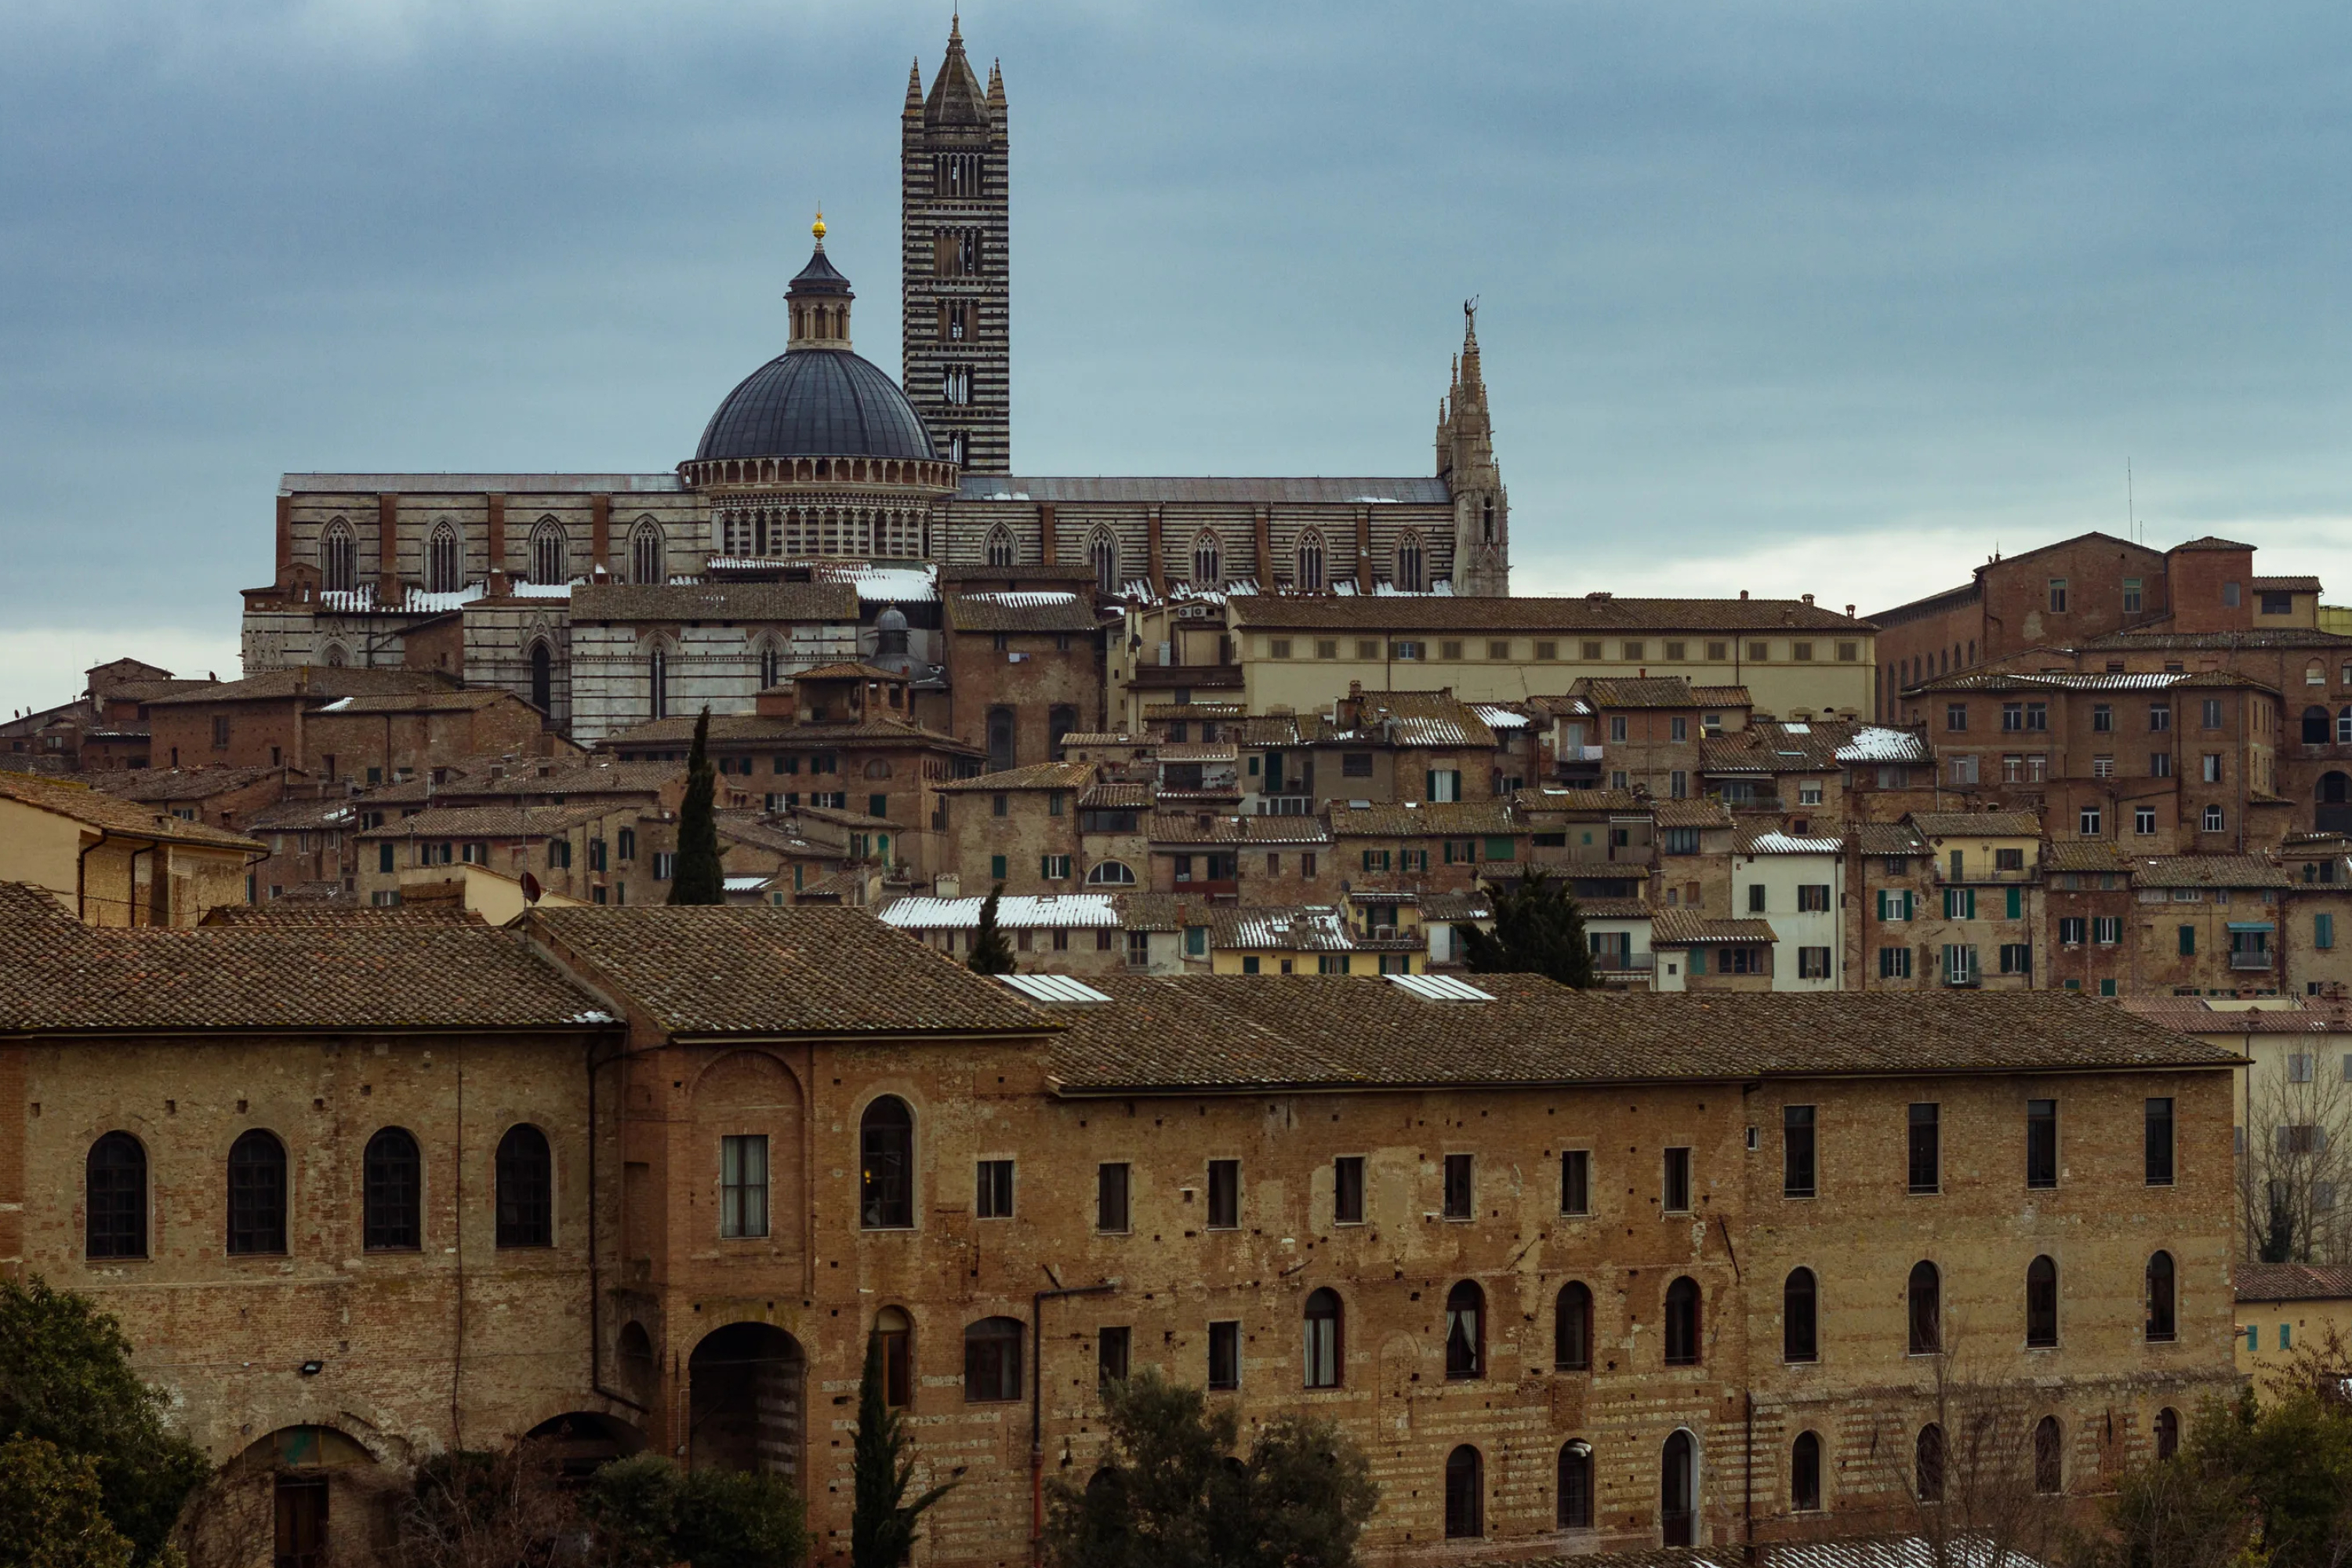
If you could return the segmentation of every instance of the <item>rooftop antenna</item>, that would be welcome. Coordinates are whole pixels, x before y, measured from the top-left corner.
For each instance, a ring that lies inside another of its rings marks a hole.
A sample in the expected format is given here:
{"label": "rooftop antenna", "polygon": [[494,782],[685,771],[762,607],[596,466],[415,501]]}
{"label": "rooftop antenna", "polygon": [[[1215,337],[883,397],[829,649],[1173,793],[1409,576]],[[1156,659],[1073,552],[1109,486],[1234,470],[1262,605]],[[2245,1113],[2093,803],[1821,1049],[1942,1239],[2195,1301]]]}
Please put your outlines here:
{"label": "rooftop antenna", "polygon": [[2127,455],[2126,466],[2127,528],[2130,538],[2136,542],[2144,542],[2137,530],[2136,519],[2136,503],[2134,498],[2132,467],[2131,459]]}

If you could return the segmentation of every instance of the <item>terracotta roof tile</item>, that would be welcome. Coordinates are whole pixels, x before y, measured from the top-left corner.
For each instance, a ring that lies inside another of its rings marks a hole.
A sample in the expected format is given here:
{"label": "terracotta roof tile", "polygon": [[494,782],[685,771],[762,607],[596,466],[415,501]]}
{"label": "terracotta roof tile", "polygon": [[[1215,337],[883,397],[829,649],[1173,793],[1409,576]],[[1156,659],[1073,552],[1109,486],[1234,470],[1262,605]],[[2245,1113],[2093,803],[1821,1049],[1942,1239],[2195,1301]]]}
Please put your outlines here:
{"label": "terracotta roof tile", "polygon": [[564,833],[629,807],[606,804],[519,806],[502,805],[436,807],[363,831],[359,837],[370,840],[445,837],[544,837]]}
{"label": "terracotta roof tile", "polygon": [[305,667],[268,672],[231,682],[204,683],[195,689],[147,699],[149,706],[175,706],[228,701],[278,700],[299,696],[322,700],[390,694],[453,690],[452,681],[431,674],[406,670],[336,667]]}
{"label": "terracotta roof tile", "polygon": [[1570,695],[1586,698],[1597,709],[1625,709],[1629,710],[1696,708],[1704,705],[1686,680],[1678,677],[1580,679],[1571,685]]}
{"label": "terracotta roof tile", "polygon": [[865,910],[835,905],[540,909],[530,916],[531,929],[542,934],[595,983],[624,994],[656,1026],[677,1035],[1034,1034],[1050,1031],[1056,1022],[1035,1012],[1013,991],[885,925]]}
{"label": "terracotta roof tile", "polygon": [[1359,807],[1335,802],[1328,807],[1333,836],[1407,837],[1440,836],[1475,837],[1512,835],[1526,830],[1508,802],[1463,803],[1429,803],[1415,805],[1374,805]]}
{"label": "terracotta roof tile", "polygon": [[2352,1266],[2241,1262],[2232,1266],[2236,1300],[2242,1301],[2281,1301],[2352,1299]]}
{"label": "terracotta roof tile", "polygon": [[1198,813],[1160,811],[1143,826],[1152,844],[1320,845],[1331,842],[1331,833],[1321,818],[1308,816],[1238,816],[1222,813],[1208,815],[1205,824]]}
{"label": "terracotta roof tile", "polygon": [[2157,889],[2188,888],[2258,889],[2262,888],[2288,889],[2297,885],[2281,868],[2256,857],[2239,855],[2184,855],[2147,858],[2139,862],[2133,878],[2135,887]]}
{"label": "terracotta roof tile", "polygon": [[1909,821],[1919,833],[1931,839],[1956,837],[2040,837],[2042,821],[2032,812],[1936,812],[1910,814]]}
{"label": "terracotta roof tile", "polygon": [[1072,592],[1016,592],[950,595],[947,600],[947,615],[952,630],[971,633],[1091,634],[1103,624],[1089,597]]}
{"label": "terracotta roof tile", "polygon": [[1652,947],[1726,944],[1771,943],[1779,940],[1769,921],[1758,920],[1714,919],[1690,910],[1670,908],[1654,911],[1651,942]]}
{"label": "terracotta roof tile", "polygon": [[975,775],[968,778],[938,781],[932,787],[943,793],[992,793],[1038,790],[1082,790],[1095,780],[1096,769],[1094,763],[1048,762]]}
{"label": "terracotta roof tile", "polygon": [[277,767],[205,767],[194,769],[129,769],[86,773],[76,781],[123,799],[141,802],[198,801],[283,775],[288,770]]}
{"label": "terracotta roof tile", "polygon": [[1234,595],[1228,603],[1234,626],[1370,631],[1510,630],[1529,632],[1724,630],[1752,631],[1871,632],[1870,625],[1798,600],[1616,597],[1605,595],[1570,598],[1383,595],[1313,597],[1281,595]]}
{"label": "terracotta roof tile", "polygon": [[248,837],[192,822],[90,788],[85,784],[41,775],[0,771],[0,795],[44,810],[91,827],[130,837],[208,847],[257,852],[266,847]]}

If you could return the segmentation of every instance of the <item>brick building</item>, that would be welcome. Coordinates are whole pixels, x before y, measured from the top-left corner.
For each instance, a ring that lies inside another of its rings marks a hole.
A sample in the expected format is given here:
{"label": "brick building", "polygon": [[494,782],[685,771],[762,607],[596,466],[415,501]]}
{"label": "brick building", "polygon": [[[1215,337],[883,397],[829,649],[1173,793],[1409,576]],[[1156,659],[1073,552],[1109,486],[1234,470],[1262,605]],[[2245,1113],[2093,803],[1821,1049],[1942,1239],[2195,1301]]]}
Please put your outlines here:
{"label": "brick building", "polygon": [[1369,1451],[1384,1497],[1364,1545],[1396,1562],[1812,1535],[1906,1512],[1939,1354],[2027,1398],[2058,1490],[2096,1492],[2120,1466],[2169,1443],[2201,1397],[2231,1388],[2232,1056],[2081,998],[2007,995],[1582,997],[1531,977],[1104,976],[1086,984],[988,981],[848,910],[541,910],[512,934],[457,921],[249,921],[215,931],[89,931],[14,889],[0,895],[0,1069],[11,1084],[0,1142],[0,1258],[98,1296],[209,1453],[289,1458],[253,1484],[325,1490],[331,1544],[356,1556],[409,1463],[562,1425],[583,1449],[677,1451],[688,1465],[786,1473],[807,1495],[819,1563],[845,1560],[851,1453],[824,1401],[853,1386],[869,1330],[881,1331],[924,1478],[963,1472],[915,1549],[919,1564],[1002,1563],[1026,1552],[1035,1470],[1084,1479],[1103,1452],[1097,1378],[1155,1365],[1253,1419],[1301,1406],[1336,1420]]}

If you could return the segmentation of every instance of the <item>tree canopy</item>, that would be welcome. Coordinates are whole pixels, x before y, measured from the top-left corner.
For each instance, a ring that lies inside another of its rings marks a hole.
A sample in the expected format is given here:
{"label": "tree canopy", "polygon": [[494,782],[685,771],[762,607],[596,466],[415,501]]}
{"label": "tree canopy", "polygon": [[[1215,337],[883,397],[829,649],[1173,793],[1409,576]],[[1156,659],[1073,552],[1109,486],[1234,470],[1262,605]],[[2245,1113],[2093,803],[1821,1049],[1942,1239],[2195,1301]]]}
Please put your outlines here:
{"label": "tree canopy", "polygon": [[870,1330],[860,1388],[858,1422],[854,1449],[854,1503],[851,1553],[852,1568],[898,1568],[908,1560],[919,1517],[954,1488],[954,1481],[930,1488],[910,1501],[906,1500],[915,1468],[901,1414],[888,1405],[884,1385],[883,1345],[879,1329]]}
{"label": "tree canopy", "polygon": [[982,905],[966,966],[974,973],[986,975],[1001,975],[1015,973],[1016,963],[1009,942],[996,922],[1003,886],[1000,883],[993,888]]}
{"label": "tree canopy", "polygon": [[1466,967],[1475,973],[1538,973],[1574,988],[1590,988],[1594,979],[1592,961],[1580,910],[1566,883],[1554,883],[1539,870],[1521,879],[1516,887],[1495,896],[1495,917],[1491,933],[1465,924],[1455,928],[1464,944]]}

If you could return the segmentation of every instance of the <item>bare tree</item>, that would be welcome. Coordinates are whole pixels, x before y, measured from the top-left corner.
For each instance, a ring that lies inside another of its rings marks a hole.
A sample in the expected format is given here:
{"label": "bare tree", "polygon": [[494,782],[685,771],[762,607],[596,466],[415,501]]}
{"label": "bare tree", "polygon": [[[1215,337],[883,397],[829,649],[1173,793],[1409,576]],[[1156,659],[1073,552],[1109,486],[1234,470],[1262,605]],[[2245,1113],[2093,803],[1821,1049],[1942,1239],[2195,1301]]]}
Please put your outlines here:
{"label": "bare tree", "polygon": [[1907,1404],[1915,1417],[1907,1431],[1888,1418],[1874,1429],[1871,1453],[1885,1492],[1907,1500],[1893,1510],[1889,1523],[1922,1542],[1930,1568],[2008,1568],[2014,1563],[2048,1562],[2064,1530],[2063,1486],[2063,1430],[2041,1426],[2042,1413],[2029,1387],[2016,1380],[1989,1376],[1966,1352],[1957,1316],[1946,1311],[1937,1326],[1937,1349],[1921,1356],[1925,1381],[1913,1403],[1889,1398],[1890,1408]]}
{"label": "bare tree", "polygon": [[547,1444],[527,1440],[497,1453],[465,1453],[439,1456],[418,1468],[413,1494],[397,1508],[396,1521],[400,1560],[410,1568],[539,1568],[555,1559],[566,1544],[578,1539],[581,1528],[575,1492],[563,1484],[559,1458]]}
{"label": "bare tree", "polygon": [[2352,1082],[2317,1053],[2295,1052],[2280,1058],[2274,1067],[2249,1068],[2245,1149],[2240,1159],[2242,1224],[2249,1260],[2326,1263],[2343,1261],[2352,1233],[2339,1217],[2339,1202],[2352,1196]]}

